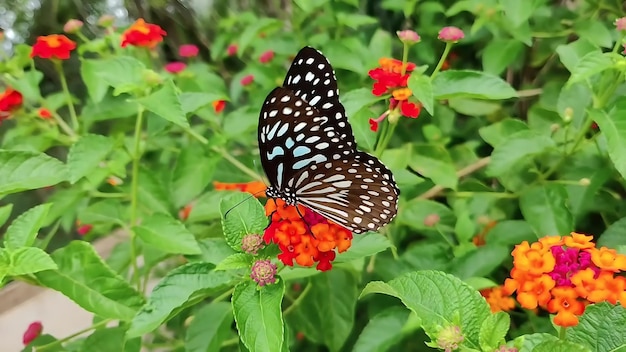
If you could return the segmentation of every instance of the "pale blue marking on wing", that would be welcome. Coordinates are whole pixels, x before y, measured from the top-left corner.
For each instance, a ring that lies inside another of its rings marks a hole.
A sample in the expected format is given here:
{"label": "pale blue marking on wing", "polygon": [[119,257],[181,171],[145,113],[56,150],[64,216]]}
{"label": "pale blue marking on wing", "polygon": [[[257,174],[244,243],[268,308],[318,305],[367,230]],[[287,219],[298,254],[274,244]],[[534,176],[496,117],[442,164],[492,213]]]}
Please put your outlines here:
{"label": "pale blue marking on wing", "polygon": [[296,157],[298,158],[310,153],[311,151],[311,149],[309,147],[300,145],[302,146],[300,146],[296,147],[293,152],[294,157]]}

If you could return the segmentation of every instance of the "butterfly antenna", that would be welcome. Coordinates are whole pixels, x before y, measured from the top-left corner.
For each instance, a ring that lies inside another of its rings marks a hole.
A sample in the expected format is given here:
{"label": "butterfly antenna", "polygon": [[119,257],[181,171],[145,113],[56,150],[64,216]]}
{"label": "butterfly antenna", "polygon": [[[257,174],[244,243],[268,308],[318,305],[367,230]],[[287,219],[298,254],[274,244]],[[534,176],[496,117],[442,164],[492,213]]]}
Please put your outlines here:
{"label": "butterfly antenna", "polygon": [[225,212],[224,217],[225,219],[229,213],[238,206],[249,200],[250,198],[254,197],[259,194],[265,191],[266,190],[261,190],[263,191],[259,191],[252,194],[248,197],[240,201]]}
{"label": "butterfly antenna", "polygon": [[300,217],[305,224],[307,228],[313,237],[314,238],[316,238],[312,231],[311,227],[310,226],[307,222],[304,217],[301,213],[297,205],[295,205],[297,212]]}

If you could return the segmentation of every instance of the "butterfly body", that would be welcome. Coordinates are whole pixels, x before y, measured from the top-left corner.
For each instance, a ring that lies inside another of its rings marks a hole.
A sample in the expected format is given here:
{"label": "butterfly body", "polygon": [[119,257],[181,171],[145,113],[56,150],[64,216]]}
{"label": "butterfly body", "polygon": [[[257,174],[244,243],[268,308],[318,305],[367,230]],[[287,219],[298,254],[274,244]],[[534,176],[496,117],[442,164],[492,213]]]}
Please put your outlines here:
{"label": "butterfly body", "polygon": [[328,60],[316,49],[305,47],[296,56],[281,88],[276,88],[268,95],[263,105],[259,119],[258,139],[262,165],[270,182],[266,195],[271,198],[281,198],[289,205],[300,204],[355,233],[360,233],[378,229],[391,221],[397,213],[397,201],[399,193],[392,174],[376,157],[358,150],[344,107],[340,102],[335,74]]}

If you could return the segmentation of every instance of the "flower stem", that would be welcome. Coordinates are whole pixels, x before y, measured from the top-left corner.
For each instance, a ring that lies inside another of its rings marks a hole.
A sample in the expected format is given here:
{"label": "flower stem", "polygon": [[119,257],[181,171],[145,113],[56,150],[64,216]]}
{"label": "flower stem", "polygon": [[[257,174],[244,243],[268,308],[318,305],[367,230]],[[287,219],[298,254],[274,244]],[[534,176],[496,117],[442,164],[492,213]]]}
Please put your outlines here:
{"label": "flower stem", "polygon": [[444,51],[437,64],[437,65],[432,73],[430,77],[431,81],[432,81],[437,74],[441,69],[452,47],[453,43],[447,42],[446,43],[446,47],[445,45]]}
{"label": "flower stem", "polygon": [[[130,219],[130,227],[134,226],[137,220],[138,202],[138,187],[139,165],[141,157],[141,138],[144,108],[141,105],[138,110],[134,134],[134,142],[132,166],[131,198]],[[133,281],[140,289],[140,281],[137,263],[137,254],[135,233],[131,228],[130,235],[130,248],[131,262],[133,273]]]}
{"label": "flower stem", "polygon": [[283,311],[283,317],[287,315],[300,305],[300,304],[309,292],[312,286],[312,284],[310,283],[306,285],[306,286],[302,292],[290,306]]}
{"label": "flower stem", "polygon": [[81,330],[77,332],[62,339],[54,341],[45,345],[37,346],[36,349],[38,352],[47,350],[58,345],[60,345],[78,336],[87,332],[104,326],[113,320],[111,319],[105,319],[87,328]]}
{"label": "flower stem", "polygon": [[214,302],[218,302],[223,300],[227,298],[232,295],[233,291],[234,293],[234,288],[230,289],[219,296],[213,299]]}
{"label": "flower stem", "polygon": [[68,135],[71,139],[73,141],[77,140],[78,137],[74,131],[62,118],[62,117],[55,112],[51,112],[54,119],[57,123],[63,132]]}
{"label": "flower stem", "polygon": [[388,145],[393,135],[395,129],[398,124],[397,122],[393,123],[388,123],[388,126],[384,130],[378,144],[377,145],[374,154],[378,157],[380,158],[382,154]]}
{"label": "flower stem", "polygon": [[55,60],[54,62],[60,77],[62,88],[66,96],[71,119],[72,123],[72,127],[75,132],[79,133],[79,124],[77,116],[70,91],[69,90],[62,63],[61,61]]}
{"label": "flower stem", "polygon": [[565,340],[566,334],[566,330],[568,329],[564,327],[560,327],[559,332],[559,339],[561,340]]}

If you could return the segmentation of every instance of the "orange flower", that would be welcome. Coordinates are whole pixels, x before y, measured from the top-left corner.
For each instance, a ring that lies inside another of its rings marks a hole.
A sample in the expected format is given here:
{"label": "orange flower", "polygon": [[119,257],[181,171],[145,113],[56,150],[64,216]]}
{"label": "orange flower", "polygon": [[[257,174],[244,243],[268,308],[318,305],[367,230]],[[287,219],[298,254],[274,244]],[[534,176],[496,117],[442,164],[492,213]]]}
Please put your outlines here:
{"label": "orange flower", "polygon": [[21,93],[9,87],[4,92],[0,94],[0,122],[5,119],[9,117],[13,111],[17,110],[23,103],[23,97]]}
{"label": "orange flower", "polygon": [[507,295],[504,290],[503,286],[498,286],[479,291],[486,300],[490,306],[491,311],[494,313],[501,311],[508,311],[512,310],[515,306],[515,300]]}
{"label": "orange flower", "polygon": [[311,266],[318,262],[316,268],[321,271],[331,270],[332,266],[331,262],[336,256],[335,249],[341,253],[351,246],[352,234],[344,228],[326,219],[301,205],[297,207],[288,205],[281,199],[269,199],[265,207],[267,215],[271,215],[271,223],[265,231],[263,238],[266,243],[274,242],[278,245],[281,252],[277,257],[286,265],[293,266],[293,261],[302,266]]}
{"label": "orange flower", "polygon": [[517,299],[522,307],[529,309],[534,309],[538,306],[545,307],[552,297],[551,292],[555,285],[555,281],[547,275],[541,275],[538,279],[534,280],[525,281],[518,290]]}
{"label": "orange flower", "polygon": [[144,19],[140,18],[133,23],[122,35],[122,41],[121,46],[126,47],[127,45],[150,48],[151,49],[155,47],[159,43],[163,41],[163,37],[168,34],[159,26],[155,24],[146,23]]}
{"label": "orange flower", "polygon": [[600,296],[599,294],[601,290],[599,290],[599,285],[601,281],[596,280],[596,273],[591,268],[587,268],[587,269],[579,271],[571,276],[571,281],[577,294],[582,298],[586,298],[593,302],[597,302],[601,301],[607,297],[605,296]]}
{"label": "orange flower", "polygon": [[38,116],[43,119],[49,119],[53,116],[52,115],[51,111],[45,108],[39,108],[37,111]]}
{"label": "orange flower", "polygon": [[572,248],[587,249],[595,247],[595,244],[592,242],[593,236],[585,236],[584,234],[580,234],[572,232],[570,237],[564,237],[564,244],[568,247]]}
{"label": "orange flower", "polygon": [[600,249],[591,252],[591,259],[593,263],[602,269],[611,271],[616,272],[626,270],[626,256],[617,253],[614,249],[610,249],[606,247],[601,247]]}
{"label": "orange flower", "polygon": [[554,320],[557,325],[564,327],[574,326],[578,324],[578,316],[583,314],[585,309],[585,305],[583,301],[578,300],[578,295],[574,289],[570,287],[557,287],[552,290],[552,295],[554,295],[554,299],[549,302],[547,307],[549,312],[553,313],[557,313]]}
{"label": "orange flower", "polygon": [[[551,253],[547,251],[544,251],[527,248],[528,243],[525,240],[522,245],[518,245],[513,252],[515,266],[526,270],[531,274],[536,275],[540,275],[544,273],[547,273],[553,270],[555,265],[555,259]],[[522,246],[525,242],[526,246]]]}
{"label": "orange flower", "polygon": [[408,98],[412,96],[412,90],[408,88],[400,88],[402,89],[397,89],[392,92],[392,97],[398,101],[401,101],[408,100]]}
{"label": "orange flower", "polygon": [[45,59],[50,59],[67,60],[70,56],[70,52],[76,48],[76,43],[64,35],[52,34],[53,35],[39,36],[32,48],[30,56],[31,58],[38,57]]}
{"label": "orange flower", "polygon": [[216,113],[221,113],[224,109],[226,105],[226,101],[222,100],[217,100],[212,102],[212,105]]}
{"label": "orange flower", "polygon": [[256,197],[265,197],[265,192],[266,187],[264,183],[260,181],[254,181],[246,183],[226,183],[215,181],[214,180],[213,185],[215,190],[238,190],[242,192],[247,192],[252,194]]}

